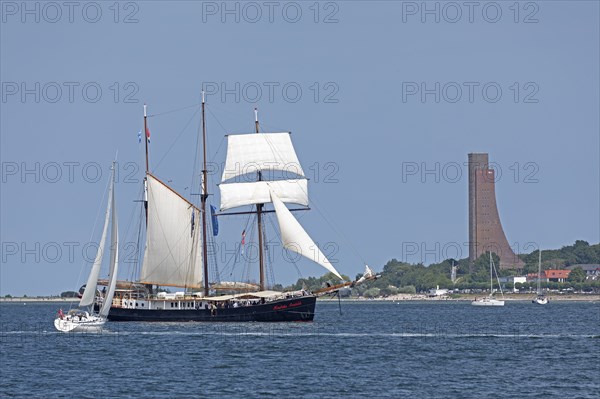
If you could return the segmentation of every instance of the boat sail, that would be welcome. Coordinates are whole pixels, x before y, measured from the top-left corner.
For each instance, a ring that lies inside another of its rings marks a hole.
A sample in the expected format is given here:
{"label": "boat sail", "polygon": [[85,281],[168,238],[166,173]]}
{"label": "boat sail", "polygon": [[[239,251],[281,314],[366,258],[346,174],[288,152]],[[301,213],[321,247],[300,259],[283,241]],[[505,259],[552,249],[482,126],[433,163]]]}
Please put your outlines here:
{"label": "boat sail", "polygon": [[[54,324],[56,329],[62,332],[83,332],[100,330],[107,320],[116,287],[119,264],[118,260],[119,254],[118,222],[114,191],[115,167],[113,163],[107,206],[102,234],[97,253],[85,286],[79,305],[79,309],[72,309],[65,316],[60,309]],[[108,284],[108,290],[104,298],[98,314],[94,314],[94,306],[96,302],[97,285],[105,248],[107,234],[109,223],[111,227],[110,258],[110,266]]]}
{"label": "boat sail", "polygon": [[140,283],[167,286],[198,288],[202,287],[202,271],[198,266],[202,261],[202,254],[198,247],[201,239],[199,231],[195,222],[200,220],[200,210],[151,174],[147,172],[146,177],[147,199],[148,197],[146,244],[140,278]]}
{"label": "boat sail", "polygon": [[274,192],[271,192],[271,199],[275,208],[278,221],[281,233],[283,246],[287,249],[302,255],[319,264],[342,280],[342,277],[325,256],[296,219]]}
{"label": "boat sail", "polygon": [[[316,245],[285,204],[308,206],[308,182],[293,146],[289,132],[260,133],[257,111],[255,109],[255,133],[227,135],[227,151],[224,169],[220,185],[220,212],[216,216],[251,214],[256,216],[258,240],[259,285],[237,282],[220,282],[210,285],[207,251],[207,203],[209,196],[207,172],[205,102],[203,92],[202,105],[202,126],[203,162],[200,204],[198,208],[150,172],[148,158],[148,143],[146,139],[146,176],[144,184],[146,217],[146,244],[139,282],[145,286],[144,290],[128,290],[121,292],[113,301],[109,319],[120,321],[313,321],[317,295],[325,292],[311,293],[304,290],[292,292],[269,291],[265,281],[265,246],[263,219],[265,213],[275,212],[284,247],[313,261],[343,280],[340,274]],[[243,291],[237,294],[215,295],[220,287]],[[181,287],[183,291],[171,293],[159,289],[166,286]],[[254,209],[248,212],[225,212],[231,209],[250,206]],[[148,132],[146,106],[144,106],[144,130]],[[360,282],[378,277],[370,271]],[[357,282],[346,282],[335,287],[353,285]],[[266,209],[266,205],[273,206],[272,210]]]}
{"label": "boat sail", "polygon": [[548,304],[549,300],[548,299],[543,293],[541,289],[541,250],[539,251],[538,266],[537,287],[537,294],[536,298],[533,299],[532,302],[540,305],[544,305]]}
{"label": "boat sail", "polygon": [[498,280],[498,283],[502,297],[502,301],[494,298],[493,283],[493,274],[495,270],[491,250],[490,252],[490,257],[489,261],[490,269],[490,295],[486,297],[481,298],[471,302],[471,305],[476,306],[504,306],[504,302],[505,303],[501,285]]}

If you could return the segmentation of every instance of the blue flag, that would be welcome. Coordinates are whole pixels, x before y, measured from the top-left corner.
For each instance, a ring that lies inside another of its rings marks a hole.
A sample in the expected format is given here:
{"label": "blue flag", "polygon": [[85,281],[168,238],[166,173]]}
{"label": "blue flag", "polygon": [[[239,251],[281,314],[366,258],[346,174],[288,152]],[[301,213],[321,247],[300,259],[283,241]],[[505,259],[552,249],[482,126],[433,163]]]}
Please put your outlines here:
{"label": "blue flag", "polygon": [[212,205],[210,205],[211,213],[212,228],[213,232],[213,236],[217,236],[219,231],[219,228],[217,216],[215,213],[216,213],[216,207]]}
{"label": "blue flag", "polygon": [[195,225],[195,215],[194,211],[192,211],[191,220],[191,237],[193,237]]}

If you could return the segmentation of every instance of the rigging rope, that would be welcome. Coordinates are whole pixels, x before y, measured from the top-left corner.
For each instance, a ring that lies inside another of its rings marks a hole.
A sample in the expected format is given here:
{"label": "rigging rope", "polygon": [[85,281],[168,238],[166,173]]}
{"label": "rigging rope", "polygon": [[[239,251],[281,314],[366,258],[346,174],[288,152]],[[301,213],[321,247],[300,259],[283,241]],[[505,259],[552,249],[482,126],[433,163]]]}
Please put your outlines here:
{"label": "rigging rope", "polygon": [[158,168],[162,162],[172,149],[177,142],[181,137],[188,127],[196,115],[199,111],[200,108],[197,108],[195,112],[192,115],[183,128],[178,134],[175,139],[163,155],[156,164],[153,169],[154,173]]}
{"label": "rigging rope", "polygon": [[172,110],[166,111],[161,113],[153,114],[147,116],[148,118],[153,117],[161,116],[188,109],[202,105],[198,103]]}

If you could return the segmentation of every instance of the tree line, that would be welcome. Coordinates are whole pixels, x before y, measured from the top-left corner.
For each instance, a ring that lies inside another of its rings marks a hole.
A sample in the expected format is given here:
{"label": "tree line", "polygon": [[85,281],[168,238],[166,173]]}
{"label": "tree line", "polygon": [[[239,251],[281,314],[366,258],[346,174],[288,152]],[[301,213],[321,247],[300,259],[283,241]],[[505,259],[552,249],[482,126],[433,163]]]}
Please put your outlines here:
{"label": "tree line", "polygon": [[[447,259],[441,262],[427,266],[423,264],[410,264],[393,258],[385,264],[380,278],[366,283],[353,289],[352,295],[379,296],[386,296],[401,293],[412,293],[425,292],[438,286],[445,289],[475,289],[482,290],[489,289],[489,255],[483,254],[474,262],[470,262],[468,258],[462,259]],[[555,250],[542,250],[542,270],[555,269],[561,269],[574,264],[600,264],[600,244],[590,245],[587,241],[578,240],[572,245]],[[542,283],[542,288],[553,289],[560,289],[571,288],[576,291],[591,291],[600,292],[600,280],[591,281],[586,279],[586,273],[579,267],[571,271],[567,282],[557,283],[552,282]],[[296,283],[284,288],[279,286],[274,289],[296,290],[303,289],[314,290],[324,287],[327,283],[336,284],[340,282],[338,278],[330,272],[320,277],[301,278]],[[526,263],[522,270],[509,269],[497,270],[500,277],[517,276],[538,272],[538,249],[528,254],[518,255]],[[537,283],[532,281],[524,283],[506,284],[504,288],[511,289],[527,290],[536,288]],[[457,266],[456,281],[451,281],[451,270],[453,265]],[[493,252],[492,257],[495,265],[499,265],[499,257]],[[343,276],[346,281],[350,280],[347,276]]]}

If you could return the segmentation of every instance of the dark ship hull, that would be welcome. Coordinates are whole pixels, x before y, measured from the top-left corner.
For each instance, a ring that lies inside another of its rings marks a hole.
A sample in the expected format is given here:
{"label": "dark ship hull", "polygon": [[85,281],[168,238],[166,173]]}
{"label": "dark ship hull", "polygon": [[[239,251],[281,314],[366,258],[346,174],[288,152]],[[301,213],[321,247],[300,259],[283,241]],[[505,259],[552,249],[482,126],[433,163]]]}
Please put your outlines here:
{"label": "dark ship hull", "polygon": [[295,298],[272,301],[265,303],[238,307],[220,308],[211,310],[203,308],[199,309],[134,309],[115,307],[111,307],[108,317],[110,321],[170,322],[278,322],[313,321],[317,296],[309,295]]}

